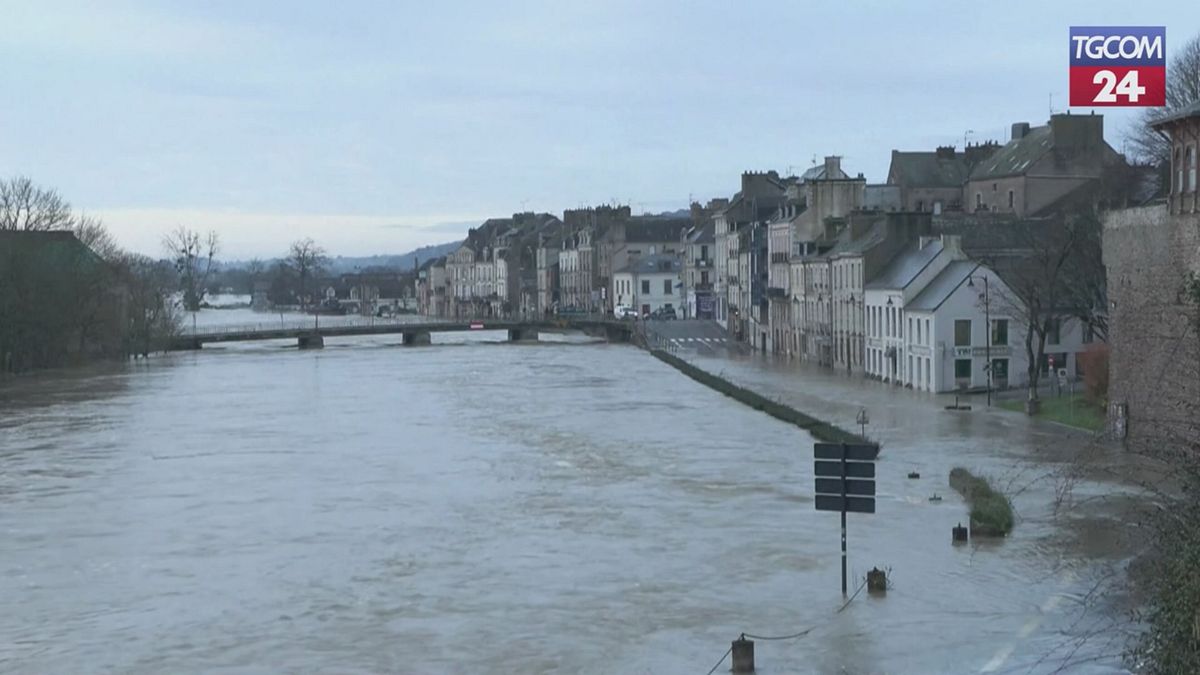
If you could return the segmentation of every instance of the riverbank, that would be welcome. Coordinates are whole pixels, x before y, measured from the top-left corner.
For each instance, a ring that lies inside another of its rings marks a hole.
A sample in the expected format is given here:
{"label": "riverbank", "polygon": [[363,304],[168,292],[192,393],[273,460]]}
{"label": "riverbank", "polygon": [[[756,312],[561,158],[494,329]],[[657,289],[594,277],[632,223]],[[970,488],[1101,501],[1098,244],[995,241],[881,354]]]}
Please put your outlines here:
{"label": "riverbank", "polygon": [[795,425],[808,432],[818,440],[831,443],[861,443],[868,442],[864,438],[776,401],[770,400],[749,389],[737,385],[725,379],[690,364],[685,360],[659,349],[653,349],[649,351],[654,357],[678,370],[692,379],[744,404],[778,419]]}

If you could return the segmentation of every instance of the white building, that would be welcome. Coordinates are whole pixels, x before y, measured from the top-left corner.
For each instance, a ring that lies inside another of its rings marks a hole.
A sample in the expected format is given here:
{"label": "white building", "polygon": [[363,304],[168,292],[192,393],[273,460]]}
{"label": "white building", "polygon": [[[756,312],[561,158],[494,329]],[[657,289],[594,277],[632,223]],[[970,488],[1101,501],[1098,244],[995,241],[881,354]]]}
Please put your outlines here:
{"label": "white building", "polygon": [[880,275],[865,285],[863,296],[867,333],[865,359],[867,375],[891,382],[907,383],[905,349],[905,307],[936,277],[952,262],[966,259],[958,237],[944,235],[940,237],[921,237],[915,245],[904,250],[889,264]]}
{"label": "white building", "polygon": [[943,392],[989,386],[989,357],[992,389],[1002,389],[1025,382],[1027,363],[1024,347],[1024,326],[1007,313],[1014,307],[1011,291],[994,271],[974,261],[959,260],[950,263],[906,306],[904,314],[903,384],[922,391]]}
{"label": "white building", "polygon": [[643,256],[632,262],[626,267],[614,273],[611,291],[616,306],[624,305],[633,307],[641,314],[649,314],[667,307],[678,315],[683,302],[681,274],[682,266],[679,257],[673,254],[655,254]]}

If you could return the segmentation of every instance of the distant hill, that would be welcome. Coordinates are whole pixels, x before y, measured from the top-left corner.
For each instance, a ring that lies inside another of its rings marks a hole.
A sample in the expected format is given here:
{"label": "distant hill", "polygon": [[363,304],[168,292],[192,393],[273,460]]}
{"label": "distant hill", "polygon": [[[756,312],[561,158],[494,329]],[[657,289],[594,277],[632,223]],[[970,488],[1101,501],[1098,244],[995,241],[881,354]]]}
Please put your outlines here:
{"label": "distant hill", "polygon": [[[381,267],[403,271],[412,271],[415,262],[422,263],[429,259],[447,255],[460,245],[461,241],[425,246],[403,254],[383,254],[371,256],[331,256],[328,272],[335,274],[351,273],[357,269],[365,269],[369,267]],[[227,271],[247,268],[250,262],[245,260],[221,260],[221,268]],[[267,268],[275,264],[279,259],[262,260]]]}
{"label": "distant hill", "polygon": [[383,267],[405,271],[412,270],[415,264],[422,263],[429,259],[447,255],[457,248],[461,242],[450,242],[441,244],[425,246],[403,254],[389,254],[370,256],[335,256],[330,258],[330,271],[337,274],[351,272],[357,268],[364,269],[368,267]]}

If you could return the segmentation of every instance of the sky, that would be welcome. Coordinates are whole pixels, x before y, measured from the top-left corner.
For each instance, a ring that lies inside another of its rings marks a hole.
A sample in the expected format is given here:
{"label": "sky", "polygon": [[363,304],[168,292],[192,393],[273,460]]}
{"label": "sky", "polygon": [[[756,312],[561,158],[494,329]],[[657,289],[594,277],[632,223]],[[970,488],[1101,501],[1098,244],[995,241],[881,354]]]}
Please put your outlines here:
{"label": "sky", "polygon": [[[977,6],[953,2],[547,1],[520,2],[282,1],[145,2],[0,2],[0,176],[25,175],[65,196],[77,209],[101,217],[127,249],[160,255],[162,235],[179,226],[218,232],[226,258],[279,257],[296,238],[311,237],[334,255],[396,254],[426,244],[457,240],[487,217],[619,202],[638,212],[660,212],[736,192],[742,170],[801,172],[825,155],[841,155],[844,170],[883,183],[892,149],[929,150],[938,145],[1007,139],[1012,122],[1045,123],[1050,113],[1066,111],[1068,30],[1071,25],[1166,25],[1168,50],[1200,31],[1200,6],[1193,0],[1170,2],[1010,2]],[[1135,110],[1105,108],[1105,136],[1118,151]]]}

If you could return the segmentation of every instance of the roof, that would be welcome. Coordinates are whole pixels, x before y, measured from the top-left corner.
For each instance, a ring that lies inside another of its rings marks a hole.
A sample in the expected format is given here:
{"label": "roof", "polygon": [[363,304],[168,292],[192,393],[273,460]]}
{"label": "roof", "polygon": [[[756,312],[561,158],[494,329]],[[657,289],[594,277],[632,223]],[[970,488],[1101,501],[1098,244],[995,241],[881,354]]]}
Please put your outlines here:
{"label": "roof", "polygon": [[59,255],[83,256],[74,260],[86,260],[93,263],[103,264],[103,260],[75,236],[73,232],[65,230],[46,231],[0,230],[0,250],[25,259],[35,256],[39,257],[38,264],[46,264],[48,255]]}
{"label": "roof", "polygon": [[1010,141],[989,157],[981,162],[970,172],[969,180],[977,180],[1009,176],[1023,172],[1053,149],[1054,141],[1051,127],[1047,125],[1030,129],[1022,138]]}
{"label": "roof", "polygon": [[[621,273],[627,273],[640,274],[673,272],[678,273],[682,266],[679,257],[673,254],[655,254],[640,257],[616,272]],[[662,269],[663,265],[667,265],[670,269]]]}
{"label": "roof", "polygon": [[951,262],[910,302],[905,305],[905,311],[935,311],[964,283],[968,281],[969,277],[980,265],[976,261],[965,260]]}
{"label": "roof", "polygon": [[711,220],[699,227],[695,227],[687,234],[687,241],[690,243],[699,244],[714,243],[715,239],[715,224]]}
{"label": "roof", "polygon": [[852,237],[852,228],[846,226],[839,235],[836,244],[827,254],[830,258],[845,255],[852,255],[861,254],[886,240],[887,230],[886,222],[877,222],[865,233],[856,239]]}
{"label": "roof", "polygon": [[1162,125],[1187,118],[1200,117],[1200,100],[1175,111],[1170,111],[1164,116],[1154,120],[1149,124],[1152,128],[1156,128]]}
{"label": "roof", "polygon": [[839,168],[835,175],[827,175],[825,164],[821,164],[807,169],[799,178],[799,182],[803,182],[821,180],[848,179],[850,176]]}
{"label": "roof", "polygon": [[902,289],[907,287],[916,277],[943,249],[942,241],[938,239],[929,242],[922,248],[915,244],[896,255],[880,275],[864,286],[868,289]]}
{"label": "roof", "polygon": [[691,227],[692,223],[690,218],[663,217],[635,217],[625,224],[625,241],[631,243],[679,242],[681,232]]}
{"label": "roof", "polygon": [[892,184],[908,186],[935,188],[960,188],[968,176],[968,167],[964,156],[958,152],[952,157],[939,156],[938,152],[909,152],[893,151],[889,174],[889,178]]}

